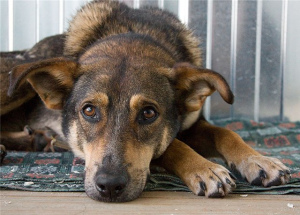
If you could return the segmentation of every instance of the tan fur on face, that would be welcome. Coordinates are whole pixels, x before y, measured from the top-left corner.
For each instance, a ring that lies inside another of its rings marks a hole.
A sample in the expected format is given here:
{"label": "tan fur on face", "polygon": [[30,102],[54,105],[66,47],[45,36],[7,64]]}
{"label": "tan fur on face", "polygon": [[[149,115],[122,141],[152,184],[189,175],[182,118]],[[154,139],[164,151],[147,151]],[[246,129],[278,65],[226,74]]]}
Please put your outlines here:
{"label": "tan fur on face", "polygon": [[[104,107],[105,110],[109,103],[109,99],[107,95],[107,94],[99,92],[96,93],[92,94],[88,96],[85,100],[89,102],[93,102],[91,103],[98,105],[102,107]],[[106,77],[108,76],[104,75],[102,76]]]}
{"label": "tan fur on face", "polygon": [[[70,126],[70,131],[71,131],[68,137],[68,142],[72,150],[75,154],[77,156],[83,159],[85,158],[85,154],[81,148],[79,146],[78,139],[77,134],[78,136],[77,129],[77,124],[75,120]],[[82,141],[81,145],[84,144]]]}
{"label": "tan fur on face", "polygon": [[[149,98],[147,98],[141,94],[133,95],[130,101],[130,107],[133,112],[135,112],[142,108],[143,106],[148,104],[150,105],[154,105],[160,113],[160,111],[163,111],[162,112],[166,110],[162,110],[161,109],[157,102]],[[158,157],[164,152],[171,141],[170,132],[168,127],[164,127],[161,134],[162,135],[162,139],[157,143],[153,144],[156,146],[154,154],[153,155],[153,151],[152,154],[156,159]],[[161,119],[157,119],[157,122],[153,122],[155,123],[159,123]]]}
{"label": "tan fur on face", "polygon": [[139,143],[130,143],[130,142],[126,144],[125,152],[125,156],[124,157],[128,166],[129,166],[128,171],[132,178],[135,179],[139,180],[144,177],[146,177],[147,174],[149,170],[150,161],[151,161],[153,153],[153,146],[149,145],[142,145],[138,146]]}
{"label": "tan fur on face", "polygon": [[99,194],[100,193],[96,190],[95,185],[95,177],[97,173],[97,172],[101,166],[101,164],[106,152],[106,145],[105,141],[101,138],[98,138],[97,140],[91,143],[85,144],[83,145],[83,149],[85,156],[85,185],[86,191],[90,196],[92,192],[93,193],[97,193],[98,196]]}
{"label": "tan fur on face", "polygon": [[153,158],[155,159],[162,155],[165,151],[168,146],[169,146],[171,137],[170,138],[169,129],[166,127],[165,126],[163,133],[162,139],[156,152],[155,153]]}
{"label": "tan fur on face", "polygon": [[147,103],[152,104],[156,106],[157,109],[158,107],[158,106],[157,102],[149,98],[147,98],[141,94],[136,94],[138,95],[134,95],[131,97],[130,104],[130,108],[132,109],[136,109],[140,107],[142,103]]}
{"label": "tan fur on face", "polygon": [[[87,170],[93,172],[97,171],[98,168],[97,168],[102,161],[103,158],[106,150],[106,144],[104,140],[100,138],[101,139],[98,139],[92,143],[85,144],[84,143],[83,148],[85,155],[85,163]],[[96,170],[93,170],[94,169]]]}

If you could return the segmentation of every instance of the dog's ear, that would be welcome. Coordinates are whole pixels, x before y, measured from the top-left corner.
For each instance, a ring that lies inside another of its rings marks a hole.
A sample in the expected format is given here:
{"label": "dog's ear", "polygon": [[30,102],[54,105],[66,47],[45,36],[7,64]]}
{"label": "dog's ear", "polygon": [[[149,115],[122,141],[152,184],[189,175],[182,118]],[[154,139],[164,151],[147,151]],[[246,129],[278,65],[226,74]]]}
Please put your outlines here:
{"label": "dog's ear", "polygon": [[176,94],[177,100],[180,104],[184,104],[184,110],[189,112],[196,111],[201,109],[207,96],[210,96],[213,92],[217,90],[221,96],[227,103],[232,104],[234,99],[234,97],[231,91],[229,86],[223,77],[219,74],[211,70],[207,69],[202,69],[194,66],[188,63],[177,63],[174,67],[173,79],[175,83]]}
{"label": "dog's ear", "polygon": [[69,59],[65,58],[54,58],[52,59],[44,60],[36,62],[24,64],[14,67],[11,72],[10,77],[10,85],[8,91],[8,95],[10,96],[22,85],[28,81],[43,101],[48,108],[53,109],[62,109],[64,100],[66,95],[70,92],[73,86],[75,77],[76,77],[76,72],[78,65],[77,63]]}

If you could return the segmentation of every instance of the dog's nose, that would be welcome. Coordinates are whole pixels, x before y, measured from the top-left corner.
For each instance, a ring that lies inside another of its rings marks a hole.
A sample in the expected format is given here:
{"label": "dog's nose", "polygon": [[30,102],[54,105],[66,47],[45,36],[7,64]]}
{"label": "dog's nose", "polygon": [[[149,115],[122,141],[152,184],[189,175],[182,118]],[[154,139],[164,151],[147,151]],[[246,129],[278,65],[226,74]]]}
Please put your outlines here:
{"label": "dog's nose", "polygon": [[126,179],[128,178],[121,175],[100,174],[99,174],[96,178],[96,188],[99,192],[102,197],[113,199],[119,196],[124,190],[126,186],[128,180]]}

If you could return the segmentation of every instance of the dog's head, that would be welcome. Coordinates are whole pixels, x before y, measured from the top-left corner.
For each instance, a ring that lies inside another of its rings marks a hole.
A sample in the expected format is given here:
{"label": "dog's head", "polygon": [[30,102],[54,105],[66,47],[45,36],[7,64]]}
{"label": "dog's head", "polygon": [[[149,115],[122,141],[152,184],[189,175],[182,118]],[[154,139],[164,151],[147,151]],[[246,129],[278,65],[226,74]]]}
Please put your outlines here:
{"label": "dog's head", "polygon": [[180,129],[190,127],[198,118],[190,117],[199,112],[205,99],[217,89],[225,101],[232,104],[233,96],[225,80],[218,74],[212,71],[197,68],[187,63],[175,63],[173,56],[153,41],[144,37],[135,37],[117,36],[97,43],[85,51],[77,61],[64,58],[58,58],[22,65],[14,68],[11,77],[10,95],[26,81],[30,83],[48,108],[62,110],[63,121],[62,126],[66,138],[76,155],[85,159],[86,165],[85,187],[87,195],[94,199],[102,201],[129,201],[137,198],[144,188],[149,172],[150,161],[161,156]]}

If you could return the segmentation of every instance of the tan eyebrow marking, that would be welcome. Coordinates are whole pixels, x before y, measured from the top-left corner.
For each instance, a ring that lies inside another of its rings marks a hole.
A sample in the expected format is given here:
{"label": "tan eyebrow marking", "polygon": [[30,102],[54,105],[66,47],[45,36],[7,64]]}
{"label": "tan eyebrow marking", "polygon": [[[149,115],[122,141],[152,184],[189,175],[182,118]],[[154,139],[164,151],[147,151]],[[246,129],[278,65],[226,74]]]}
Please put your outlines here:
{"label": "tan eyebrow marking", "polygon": [[130,100],[130,107],[131,109],[135,109],[139,107],[141,104],[146,103],[153,104],[157,107],[158,107],[158,103],[155,100],[148,98],[141,94],[136,94],[132,96]]}
{"label": "tan eyebrow marking", "polygon": [[93,96],[96,101],[101,103],[102,105],[107,106],[108,106],[109,102],[109,99],[106,93],[103,93],[99,92],[97,93]]}
{"label": "tan eyebrow marking", "polygon": [[86,103],[90,103],[90,102],[96,105],[101,105],[99,106],[107,107],[109,104],[109,98],[107,94],[102,92],[95,92],[97,93],[92,93],[87,97],[86,98],[83,103],[83,104]]}

